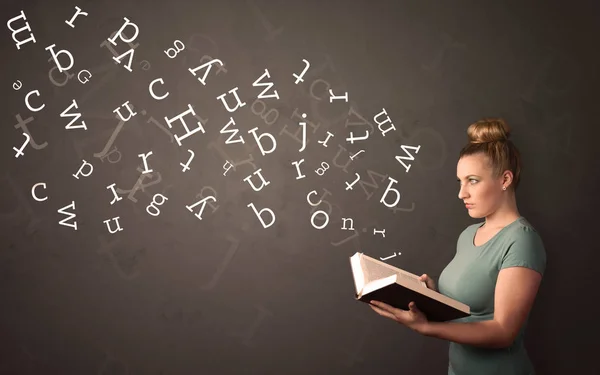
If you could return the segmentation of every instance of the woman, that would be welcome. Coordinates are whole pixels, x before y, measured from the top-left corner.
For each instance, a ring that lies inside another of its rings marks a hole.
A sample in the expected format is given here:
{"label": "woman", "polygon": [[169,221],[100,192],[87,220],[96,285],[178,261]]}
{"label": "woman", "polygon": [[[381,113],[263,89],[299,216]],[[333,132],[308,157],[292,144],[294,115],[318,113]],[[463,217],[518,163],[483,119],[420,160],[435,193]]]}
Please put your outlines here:
{"label": "woman", "polygon": [[[530,223],[518,212],[515,195],[519,182],[521,166],[520,153],[509,139],[510,129],[502,119],[483,119],[469,126],[467,131],[470,141],[461,151],[457,167],[457,175],[460,186],[458,197],[463,201],[470,216],[474,218],[485,218],[484,222],[468,226],[459,236],[456,255],[439,276],[439,292],[470,306],[471,316],[447,322],[430,322],[412,301],[407,310],[397,309],[378,301],[372,301],[371,308],[381,315],[394,320],[424,335],[450,341],[448,375],[530,375],[535,373],[523,344],[523,336],[527,321],[546,267],[546,253],[541,239]],[[429,288],[437,290],[434,280],[423,274],[421,278]]]}

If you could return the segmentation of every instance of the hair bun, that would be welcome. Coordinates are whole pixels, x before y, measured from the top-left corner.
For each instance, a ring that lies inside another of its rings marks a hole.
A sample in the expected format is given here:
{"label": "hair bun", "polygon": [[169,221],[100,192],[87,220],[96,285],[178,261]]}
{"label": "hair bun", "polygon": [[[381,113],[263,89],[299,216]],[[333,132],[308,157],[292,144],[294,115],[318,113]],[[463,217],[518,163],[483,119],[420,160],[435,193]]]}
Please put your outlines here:
{"label": "hair bun", "polygon": [[484,118],[472,124],[468,127],[467,132],[470,143],[484,143],[502,141],[506,141],[510,136],[510,128],[503,118]]}

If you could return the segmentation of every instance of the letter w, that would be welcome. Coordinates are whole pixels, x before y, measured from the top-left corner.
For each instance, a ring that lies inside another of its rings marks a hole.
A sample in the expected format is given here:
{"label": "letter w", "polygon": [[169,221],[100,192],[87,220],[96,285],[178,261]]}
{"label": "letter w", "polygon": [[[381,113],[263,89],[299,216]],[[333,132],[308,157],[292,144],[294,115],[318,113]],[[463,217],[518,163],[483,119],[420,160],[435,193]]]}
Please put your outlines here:
{"label": "letter w", "polygon": [[397,156],[395,157],[397,161],[401,163],[404,167],[405,167],[407,174],[409,170],[411,166],[412,165],[407,165],[401,160],[403,159],[412,161],[415,160],[412,154],[410,154],[407,150],[407,149],[411,149],[417,151],[414,153],[418,153],[420,149],[420,145],[416,147],[412,146],[409,146],[401,145],[402,150],[409,156]]}
{"label": "letter w", "polygon": [[65,209],[70,208],[74,209],[75,211],[75,203],[74,201],[69,205],[64,207],[58,210],[58,213],[69,216],[59,222],[60,225],[69,226],[77,230],[77,223],[75,220],[72,225],[66,222],[71,219],[76,217],[76,214],[74,213],[65,212]]}
{"label": "letter w", "polygon": [[240,131],[237,129],[226,129],[231,125],[235,125],[235,120],[231,117],[230,116],[230,120],[220,131],[221,134],[230,133],[232,133],[229,137],[225,143],[226,144],[240,143],[245,143],[242,136],[241,136],[237,139],[233,141],[232,142],[232,138],[236,136],[236,134]]}
{"label": "letter w", "polygon": [[78,113],[66,113],[68,112],[73,108],[78,109],[77,103],[76,103],[75,99],[73,99],[72,104],[67,108],[60,114],[60,117],[74,117],[70,122],[65,128],[66,129],[71,129],[84,128],[82,129],[87,130],[86,126],[85,121],[82,120],[81,124],[73,126],[71,125],[75,122],[81,117],[81,113],[77,112]]}

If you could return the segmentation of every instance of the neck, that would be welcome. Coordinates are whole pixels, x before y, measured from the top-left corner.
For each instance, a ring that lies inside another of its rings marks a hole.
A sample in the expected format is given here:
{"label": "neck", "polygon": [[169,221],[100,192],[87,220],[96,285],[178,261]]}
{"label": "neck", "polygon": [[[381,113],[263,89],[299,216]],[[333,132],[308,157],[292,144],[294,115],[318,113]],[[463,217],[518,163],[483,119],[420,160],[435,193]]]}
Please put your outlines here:
{"label": "neck", "polygon": [[485,217],[485,226],[489,228],[503,227],[515,221],[521,216],[518,210],[514,193],[512,192],[506,194],[506,198],[504,202],[498,207],[498,209],[491,214]]}

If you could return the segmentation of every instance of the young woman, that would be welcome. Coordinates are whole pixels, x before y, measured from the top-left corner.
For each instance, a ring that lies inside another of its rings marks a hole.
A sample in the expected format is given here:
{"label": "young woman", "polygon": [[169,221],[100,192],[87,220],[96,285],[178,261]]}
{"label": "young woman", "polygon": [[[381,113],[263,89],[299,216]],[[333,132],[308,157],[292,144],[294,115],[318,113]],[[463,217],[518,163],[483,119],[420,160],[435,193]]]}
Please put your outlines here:
{"label": "young woman", "polygon": [[398,309],[374,300],[370,306],[380,315],[394,320],[424,335],[450,341],[448,375],[531,375],[535,373],[524,346],[523,340],[528,318],[546,267],[546,254],[542,240],[532,225],[518,212],[515,195],[519,182],[521,167],[520,153],[509,139],[510,129],[502,119],[483,119],[469,126],[467,132],[470,142],[461,150],[457,167],[457,175],[460,186],[458,197],[463,201],[470,216],[474,218],[485,218],[484,222],[468,226],[459,236],[455,256],[442,272],[438,281],[439,291],[434,281],[425,274],[420,277],[430,288],[470,306],[472,316],[447,322],[430,322],[412,301],[407,310]]}

